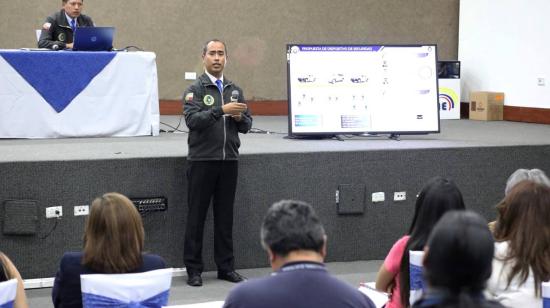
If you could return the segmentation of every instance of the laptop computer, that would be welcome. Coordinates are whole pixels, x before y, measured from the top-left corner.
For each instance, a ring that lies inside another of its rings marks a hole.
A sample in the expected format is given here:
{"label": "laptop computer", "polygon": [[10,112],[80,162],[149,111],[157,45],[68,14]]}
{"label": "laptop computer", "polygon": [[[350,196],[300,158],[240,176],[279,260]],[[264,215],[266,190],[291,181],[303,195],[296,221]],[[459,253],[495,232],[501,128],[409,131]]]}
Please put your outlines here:
{"label": "laptop computer", "polygon": [[112,50],[113,46],[113,40],[115,29],[114,27],[80,27],[75,30],[73,43],[73,50],[84,51],[108,51]]}

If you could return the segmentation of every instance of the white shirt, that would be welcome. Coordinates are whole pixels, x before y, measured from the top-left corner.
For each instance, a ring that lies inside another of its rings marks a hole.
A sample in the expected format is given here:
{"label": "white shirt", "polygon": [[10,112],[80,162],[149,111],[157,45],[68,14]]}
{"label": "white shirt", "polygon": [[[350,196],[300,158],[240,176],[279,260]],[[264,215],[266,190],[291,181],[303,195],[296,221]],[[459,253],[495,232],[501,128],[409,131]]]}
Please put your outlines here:
{"label": "white shirt", "polygon": [[[212,83],[216,85],[216,80],[218,80],[218,78],[217,78],[209,73],[207,72],[209,71],[205,71],[205,72],[210,79]],[[222,81],[222,85],[223,83],[223,74],[219,79],[220,80]]]}
{"label": "white shirt", "polygon": [[[66,18],[68,22],[69,27],[71,27],[71,21],[74,19],[68,15],[67,14],[66,12],[65,14]],[[77,18],[74,18],[75,22],[75,27],[78,27],[78,23]]]}
{"label": "white shirt", "polygon": [[535,297],[535,286],[533,274],[531,270],[527,279],[523,284],[519,284],[519,277],[517,276],[512,280],[509,287],[507,288],[508,277],[510,272],[513,260],[506,262],[501,260],[508,254],[508,242],[495,242],[495,256],[492,265],[492,274],[488,282],[487,291],[489,299],[495,300],[508,307],[517,307],[521,308],[536,307],[542,307],[542,297]]}

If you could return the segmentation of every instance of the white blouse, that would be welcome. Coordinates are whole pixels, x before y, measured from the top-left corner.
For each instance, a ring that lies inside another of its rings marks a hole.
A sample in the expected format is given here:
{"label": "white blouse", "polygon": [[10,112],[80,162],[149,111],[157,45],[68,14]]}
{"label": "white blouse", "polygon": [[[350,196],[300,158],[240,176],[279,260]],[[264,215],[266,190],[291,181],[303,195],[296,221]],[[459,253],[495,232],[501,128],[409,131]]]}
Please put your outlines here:
{"label": "white blouse", "polygon": [[501,260],[507,255],[508,249],[508,242],[495,242],[495,254],[492,265],[492,274],[488,282],[487,291],[489,300],[490,299],[496,300],[506,307],[518,307],[522,308],[533,307],[542,307],[542,298],[535,296],[535,286],[533,274],[531,270],[530,271],[526,281],[522,284],[519,284],[519,277],[517,276],[512,280],[509,287],[507,288],[508,277],[513,263],[513,260],[506,262]]}

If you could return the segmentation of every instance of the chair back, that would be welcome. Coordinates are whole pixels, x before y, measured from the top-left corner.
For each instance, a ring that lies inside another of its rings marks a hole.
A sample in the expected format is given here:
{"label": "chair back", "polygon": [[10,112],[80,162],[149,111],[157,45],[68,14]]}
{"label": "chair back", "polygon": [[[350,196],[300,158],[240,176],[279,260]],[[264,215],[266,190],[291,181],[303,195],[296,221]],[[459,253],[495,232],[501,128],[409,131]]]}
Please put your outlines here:
{"label": "chair back", "polygon": [[542,290],[543,308],[550,308],[550,281],[546,282],[543,282],[542,285]]}
{"label": "chair back", "polygon": [[17,288],[17,279],[10,279],[12,280],[5,281],[0,283],[0,308],[11,308],[13,307],[16,296]]}
{"label": "chair back", "polygon": [[140,273],[118,274],[95,274],[81,275],[81,286],[83,307],[130,307],[134,308],[143,307],[159,307],[166,306],[168,301],[173,269],[169,268]]}
{"label": "chair back", "polygon": [[409,256],[410,290],[409,302],[411,306],[422,296],[423,290],[425,286],[423,281],[422,264],[424,255],[424,251],[409,251]]}

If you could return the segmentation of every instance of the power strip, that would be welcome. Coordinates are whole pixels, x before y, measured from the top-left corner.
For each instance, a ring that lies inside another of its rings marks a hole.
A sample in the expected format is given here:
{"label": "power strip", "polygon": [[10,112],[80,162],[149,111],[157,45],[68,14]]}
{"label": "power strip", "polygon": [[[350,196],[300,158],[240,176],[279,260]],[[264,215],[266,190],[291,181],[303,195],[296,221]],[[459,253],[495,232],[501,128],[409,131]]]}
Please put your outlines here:
{"label": "power strip", "polygon": [[167,197],[152,197],[150,198],[130,198],[130,199],[136,207],[138,211],[143,214],[144,213],[159,211],[166,211],[168,206]]}

